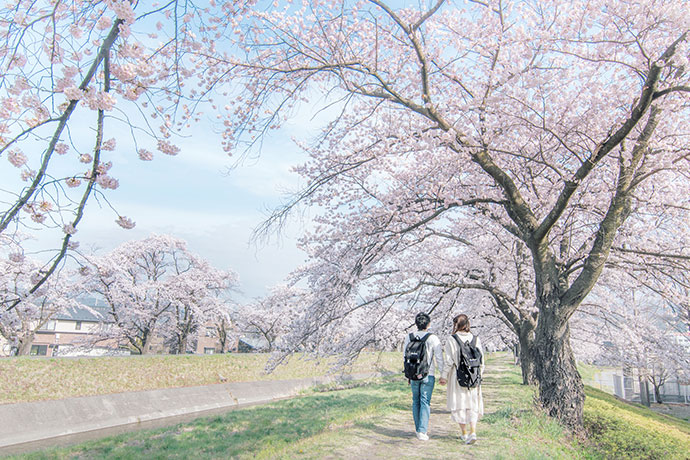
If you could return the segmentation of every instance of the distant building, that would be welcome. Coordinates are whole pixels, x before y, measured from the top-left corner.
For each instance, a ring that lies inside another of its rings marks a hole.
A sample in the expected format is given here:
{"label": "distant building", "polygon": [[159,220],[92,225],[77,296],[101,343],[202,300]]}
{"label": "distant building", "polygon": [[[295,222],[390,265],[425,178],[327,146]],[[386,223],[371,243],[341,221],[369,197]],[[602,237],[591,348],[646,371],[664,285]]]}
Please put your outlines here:
{"label": "distant building", "polygon": [[221,344],[215,324],[210,321],[198,329],[195,353],[198,354],[217,354],[225,352],[237,351],[237,345],[236,340],[227,339],[232,343],[226,345],[227,350],[222,350]]}
{"label": "distant building", "polygon": [[238,352],[248,353],[249,352],[264,352],[268,350],[268,341],[261,335],[257,333],[243,333],[239,339],[237,348]]}
{"label": "distant building", "polygon": [[131,354],[129,350],[122,347],[114,340],[105,340],[92,344],[89,338],[101,327],[109,327],[107,307],[92,299],[84,299],[85,306],[69,308],[57,315],[36,332],[30,354],[34,356],[95,356]]}
{"label": "distant building", "polygon": [[[239,338],[228,338],[229,342],[226,346],[225,352],[236,352],[245,353],[266,351],[268,347],[268,343],[264,337],[259,334],[253,333],[240,333]],[[199,328],[199,333],[197,337],[197,344],[195,354],[217,354],[223,352],[215,324],[211,323],[207,323],[204,327]]]}
{"label": "distant building", "polygon": [[[30,355],[50,357],[132,355],[132,351],[126,344],[113,339],[97,340],[97,333],[112,326],[109,306],[99,299],[88,297],[80,300],[82,306],[70,308],[56,315],[35,333]],[[252,332],[239,334],[231,332],[224,350],[222,350],[215,323],[209,322],[196,330],[194,354],[218,354],[224,352],[265,352],[268,348],[268,343],[262,335]],[[150,341],[148,353],[155,354],[166,354],[170,351],[163,336],[155,334]],[[0,356],[10,356],[12,352],[10,344],[0,335]]]}
{"label": "distant building", "polygon": [[690,353],[690,332],[680,333],[682,332],[677,332],[672,334],[672,339],[675,343],[677,345],[685,351],[685,353]]}

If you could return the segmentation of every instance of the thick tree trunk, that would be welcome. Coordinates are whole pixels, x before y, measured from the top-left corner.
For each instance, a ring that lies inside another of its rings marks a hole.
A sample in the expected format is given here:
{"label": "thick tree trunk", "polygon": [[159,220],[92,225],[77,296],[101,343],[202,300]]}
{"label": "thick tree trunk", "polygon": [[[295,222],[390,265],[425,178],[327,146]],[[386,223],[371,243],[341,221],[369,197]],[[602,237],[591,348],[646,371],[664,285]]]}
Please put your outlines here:
{"label": "thick tree trunk", "polygon": [[531,353],[539,392],[539,400],[542,406],[549,415],[556,418],[576,435],[583,433],[583,424],[584,388],[581,377],[577,369],[570,343],[569,326],[567,320],[561,317],[550,308],[543,308],[540,313],[539,319],[535,332],[535,338]]}

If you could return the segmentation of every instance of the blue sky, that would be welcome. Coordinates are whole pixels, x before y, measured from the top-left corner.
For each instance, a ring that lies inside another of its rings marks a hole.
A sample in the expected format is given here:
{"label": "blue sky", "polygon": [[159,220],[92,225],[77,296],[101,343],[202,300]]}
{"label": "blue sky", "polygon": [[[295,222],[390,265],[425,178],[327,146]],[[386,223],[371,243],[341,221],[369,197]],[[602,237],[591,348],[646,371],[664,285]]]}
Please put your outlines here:
{"label": "blue sky", "polygon": [[92,246],[107,250],[128,239],[143,238],[153,233],[167,233],[187,241],[191,250],[211,261],[218,268],[231,269],[239,274],[241,293],[236,296],[240,301],[263,295],[268,288],[283,281],[286,275],[304,261],[304,255],[295,245],[302,223],[296,218],[285,233],[272,239],[270,243],[259,245],[250,243],[251,231],[265,219],[266,210],[282,203],[286,190],[296,190],[301,180],[290,168],[306,159],[289,137],[293,134],[306,131],[295,121],[265,140],[260,157],[246,159],[237,167],[230,169],[234,162],[221,149],[219,136],[213,135],[208,125],[198,125],[192,136],[178,142],[182,150],[175,158],[158,153],[152,162],[142,162],[133,154],[118,153],[111,174],[120,181],[120,188],[109,194],[110,201],[120,213],[134,220],[137,226],[132,230],[124,230],[114,223],[115,216],[110,209],[100,209],[94,201],[76,236],[83,248]]}
{"label": "blue sky", "polygon": [[[218,268],[234,270],[239,276],[241,292],[232,296],[240,302],[265,294],[270,287],[282,282],[288,273],[304,262],[304,254],[296,248],[296,240],[305,224],[298,215],[281,235],[262,245],[251,244],[250,239],[253,230],[266,216],[267,210],[280,204],[285,199],[285,192],[299,188],[300,179],[290,168],[305,161],[306,157],[290,138],[304,139],[315,133],[317,126],[310,113],[299,113],[278,132],[271,133],[264,141],[260,156],[246,159],[237,167],[230,169],[236,159],[228,157],[221,147],[220,137],[211,123],[201,123],[193,127],[188,137],[176,140],[182,151],[174,158],[155,151],[153,162],[139,161],[127,132],[118,132],[117,124],[107,121],[105,138],[116,137],[117,150],[103,153],[103,161],[112,161],[113,166],[109,173],[120,181],[119,189],[106,191],[106,196],[117,212],[134,220],[137,226],[131,230],[122,229],[114,222],[118,215],[105,204],[92,199],[74,237],[83,252],[103,254],[126,240],[144,238],[154,233],[166,233],[187,241],[191,250],[205,258]],[[28,249],[57,245],[61,232],[44,230],[32,233],[38,240],[27,245]],[[4,159],[0,167],[0,181],[7,190],[19,183],[18,171]],[[74,175],[75,159],[66,155],[55,159],[67,167],[65,174]],[[75,118],[71,134],[78,132],[74,127],[89,121]],[[92,132],[82,132],[88,142],[92,142]],[[80,115],[91,119],[94,113],[87,110]]]}

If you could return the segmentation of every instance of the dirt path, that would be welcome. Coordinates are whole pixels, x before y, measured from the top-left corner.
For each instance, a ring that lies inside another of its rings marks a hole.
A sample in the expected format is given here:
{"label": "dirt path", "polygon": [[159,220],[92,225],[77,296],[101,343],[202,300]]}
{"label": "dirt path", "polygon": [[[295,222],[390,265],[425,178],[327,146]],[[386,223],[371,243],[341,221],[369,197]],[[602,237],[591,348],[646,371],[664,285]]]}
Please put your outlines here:
{"label": "dirt path", "polygon": [[[450,418],[450,414],[446,407],[446,388],[437,384],[432,397],[430,428],[429,429],[430,440],[425,442],[416,439],[411,411],[411,396],[395,406],[395,410],[384,417],[373,417],[348,426],[336,428],[337,436],[332,433],[322,439],[317,436],[304,445],[300,457],[310,458],[309,451],[311,447],[320,452],[319,458],[336,459],[352,458],[367,459],[465,459],[493,457],[501,448],[501,440],[494,437],[483,437],[483,429],[481,420],[478,426],[479,441],[473,445],[465,445],[459,438],[460,433],[459,426]],[[500,393],[498,389],[500,377],[511,365],[510,359],[495,361],[486,369],[483,390],[485,409],[485,418],[506,402],[499,403]],[[323,452],[330,452],[330,455],[323,456]]]}

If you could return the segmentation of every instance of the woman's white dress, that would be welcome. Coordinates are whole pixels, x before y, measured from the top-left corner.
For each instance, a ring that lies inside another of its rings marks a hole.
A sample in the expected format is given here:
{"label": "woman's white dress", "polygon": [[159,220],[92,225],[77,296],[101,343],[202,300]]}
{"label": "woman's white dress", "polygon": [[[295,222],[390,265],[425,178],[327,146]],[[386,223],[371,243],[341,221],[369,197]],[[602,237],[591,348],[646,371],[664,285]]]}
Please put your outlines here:
{"label": "woman's white dress", "polygon": [[[458,383],[456,375],[456,371],[458,364],[458,345],[454,338],[450,335],[447,339],[444,349],[444,362],[446,365],[447,372],[445,377],[448,383],[447,398],[447,407],[451,412],[451,416],[456,422],[464,424],[477,421],[484,413],[481,385],[471,389],[461,387]],[[471,341],[473,337],[471,333],[458,332],[456,335],[462,340],[467,343]],[[479,336],[475,345],[484,353]],[[484,366],[483,362],[480,371],[483,375]]]}

